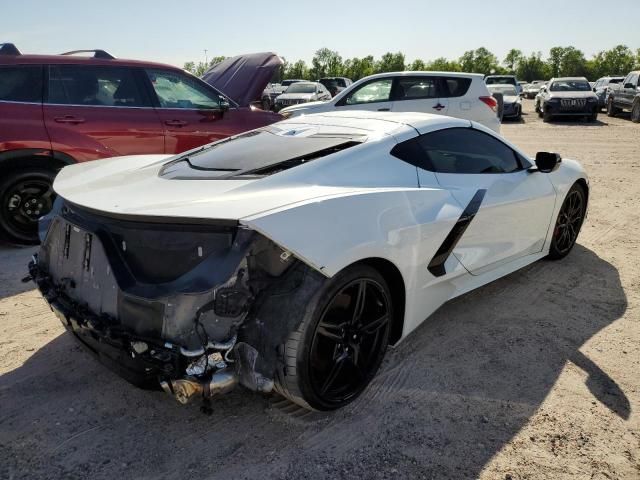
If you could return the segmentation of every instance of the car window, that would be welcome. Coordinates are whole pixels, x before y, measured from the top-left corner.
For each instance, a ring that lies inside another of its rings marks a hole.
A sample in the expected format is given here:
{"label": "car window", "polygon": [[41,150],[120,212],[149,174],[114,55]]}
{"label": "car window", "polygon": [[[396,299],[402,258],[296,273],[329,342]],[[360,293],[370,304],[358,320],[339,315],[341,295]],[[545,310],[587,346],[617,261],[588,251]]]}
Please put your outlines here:
{"label": "car window", "polygon": [[509,147],[497,139],[485,133],[469,128],[452,128],[429,133],[397,145],[391,152],[394,156],[426,170],[442,173],[467,174],[506,173],[517,171],[523,168],[518,160],[517,154]]}
{"label": "car window", "polygon": [[549,90],[553,92],[574,91],[588,91],[592,89],[589,83],[583,80],[559,80],[553,82],[549,88]]}
{"label": "car window", "polygon": [[0,101],[30,102],[36,102],[38,103],[42,101],[42,68],[38,66],[20,66],[4,67],[0,67]]}
{"label": "car window", "polygon": [[495,84],[506,84],[517,85],[515,78],[511,77],[488,77],[485,81],[486,85]]}
{"label": "car window", "polygon": [[376,80],[369,82],[362,86],[356,89],[347,96],[345,103],[349,105],[389,101],[393,81],[390,77],[384,79]]}
{"label": "car window", "polygon": [[437,98],[436,77],[429,77],[424,76],[420,77],[398,77],[394,89],[393,100],[405,100],[422,99]]}
{"label": "car window", "polygon": [[468,91],[471,84],[471,78],[449,77],[442,77],[440,89],[440,97],[446,98],[459,97],[466,95],[467,91]]}
{"label": "car window", "polygon": [[635,86],[639,85],[638,84],[639,76],[638,74],[632,74],[631,76],[630,74],[630,79],[625,83],[630,83]]}
{"label": "car window", "polygon": [[150,81],[157,96],[161,108],[196,109],[216,109],[220,108],[220,98],[196,80],[180,73],[170,71],[150,69],[146,71]]}
{"label": "car window", "polygon": [[48,103],[59,104],[130,107],[137,107],[148,106],[145,101],[132,69],[119,67],[86,66],[82,65],[51,65],[49,72],[48,95]]}

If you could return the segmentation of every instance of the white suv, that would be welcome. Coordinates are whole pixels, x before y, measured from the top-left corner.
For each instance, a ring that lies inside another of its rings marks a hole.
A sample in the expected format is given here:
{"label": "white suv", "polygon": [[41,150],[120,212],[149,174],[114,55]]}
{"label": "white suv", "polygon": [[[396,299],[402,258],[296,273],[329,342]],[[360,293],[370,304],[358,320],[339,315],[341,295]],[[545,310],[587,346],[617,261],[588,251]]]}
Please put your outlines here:
{"label": "white suv", "polygon": [[327,102],[314,102],[288,107],[279,112],[286,118],[299,115],[332,111],[361,110],[433,113],[476,121],[499,133],[500,129],[500,121],[498,115],[498,103],[488,90],[482,75],[478,74],[443,72],[389,72],[366,77],[351,85]]}

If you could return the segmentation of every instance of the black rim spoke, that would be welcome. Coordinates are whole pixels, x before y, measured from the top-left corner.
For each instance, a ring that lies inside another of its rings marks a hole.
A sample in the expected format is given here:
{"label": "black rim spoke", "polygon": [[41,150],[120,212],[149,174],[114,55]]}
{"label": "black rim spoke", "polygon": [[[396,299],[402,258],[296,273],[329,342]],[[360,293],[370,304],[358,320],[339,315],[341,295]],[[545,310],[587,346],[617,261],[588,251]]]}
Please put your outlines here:
{"label": "black rim spoke", "polygon": [[311,384],[318,397],[331,404],[340,404],[356,396],[364,387],[378,366],[381,352],[386,346],[391,317],[389,300],[383,287],[372,279],[357,279],[343,287],[328,303],[316,327],[309,354],[309,368]]}
{"label": "black rim spoke", "polygon": [[571,248],[575,242],[583,219],[583,205],[582,198],[579,192],[573,191],[566,199],[559,213],[556,225],[555,236],[556,246],[559,251],[563,253]]}

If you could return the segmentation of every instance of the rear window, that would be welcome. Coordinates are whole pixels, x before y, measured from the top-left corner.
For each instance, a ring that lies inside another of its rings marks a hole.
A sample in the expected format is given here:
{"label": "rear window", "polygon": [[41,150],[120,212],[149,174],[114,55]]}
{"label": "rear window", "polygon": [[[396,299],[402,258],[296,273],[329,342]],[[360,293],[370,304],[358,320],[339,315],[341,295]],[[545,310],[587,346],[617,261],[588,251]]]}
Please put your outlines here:
{"label": "rear window", "polygon": [[41,103],[42,99],[42,67],[38,66],[2,66],[0,69],[0,101],[29,102]]}
{"label": "rear window", "polygon": [[486,85],[497,84],[504,84],[517,85],[515,78],[511,77],[488,77],[485,81]]}
{"label": "rear window", "polygon": [[266,127],[262,129],[249,132],[226,139],[203,149],[188,153],[166,164],[159,174],[164,178],[187,179],[222,178],[270,175],[302,164],[317,158],[329,155],[362,143],[366,138],[360,135],[328,134],[318,134],[307,136],[296,136],[296,130],[283,130],[276,127]]}
{"label": "rear window", "polygon": [[459,97],[466,95],[468,91],[472,81],[470,78],[448,77],[442,77],[440,97],[446,98]]}
{"label": "rear window", "polygon": [[132,107],[148,106],[144,99],[142,91],[131,69],[118,67],[85,66],[69,65],[55,65],[50,67],[49,82],[48,102],[54,104]]}

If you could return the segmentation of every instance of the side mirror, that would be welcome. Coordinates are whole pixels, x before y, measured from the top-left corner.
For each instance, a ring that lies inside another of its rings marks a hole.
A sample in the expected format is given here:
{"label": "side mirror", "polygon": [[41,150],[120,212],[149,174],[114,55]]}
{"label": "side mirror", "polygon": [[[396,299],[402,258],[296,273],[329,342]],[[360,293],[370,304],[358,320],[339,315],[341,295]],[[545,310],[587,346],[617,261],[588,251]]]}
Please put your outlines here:
{"label": "side mirror", "polygon": [[594,94],[595,93],[597,89],[594,87],[593,90]]}
{"label": "side mirror", "polygon": [[562,160],[561,155],[557,153],[547,152],[539,152],[536,154],[535,163],[538,171],[544,173],[548,173],[552,172],[557,169]]}
{"label": "side mirror", "polygon": [[230,105],[228,101],[225,97],[220,96],[220,109],[222,113],[226,112],[230,109]]}

